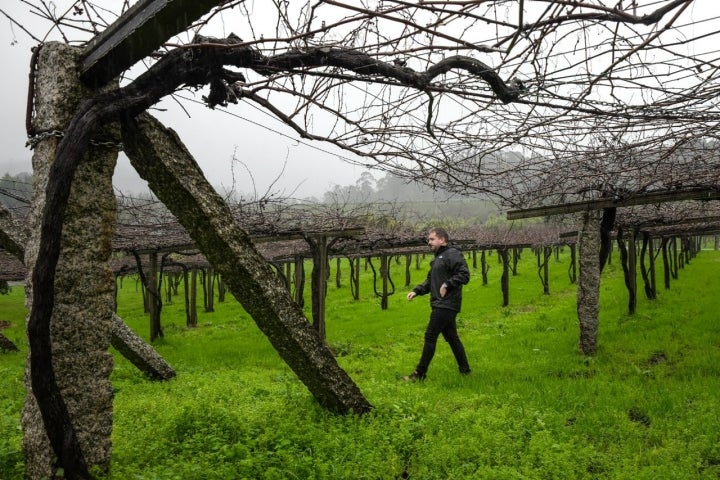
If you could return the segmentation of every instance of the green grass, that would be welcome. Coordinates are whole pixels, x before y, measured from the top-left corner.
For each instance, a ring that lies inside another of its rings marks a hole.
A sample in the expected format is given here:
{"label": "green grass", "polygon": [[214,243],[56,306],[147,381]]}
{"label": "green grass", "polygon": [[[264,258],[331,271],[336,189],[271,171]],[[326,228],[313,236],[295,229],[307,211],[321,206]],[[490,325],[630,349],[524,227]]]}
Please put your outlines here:
{"label": "green grass", "polygon": [[[424,479],[716,479],[720,477],[720,327],[716,319],[720,252],[704,251],[686,266],[668,291],[660,287],[655,302],[639,296],[637,314],[627,315],[627,297],[616,257],[603,273],[598,355],[588,358],[579,353],[574,287],[567,279],[567,256],[551,261],[550,295],[543,295],[534,256],[525,250],[517,276],[511,277],[510,306],[503,308],[499,284],[500,268],[493,254],[488,286],[483,286],[477,270],[465,290],[463,311],[459,317],[460,332],[475,374],[461,378],[449,348],[441,339],[426,382],[408,385],[396,377],[411,372],[419,356],[429,311],[426,297],[406,302],[403,265],[392,265],[397,291],[384,312],[372,292],[370,273],[363,273],[360,301],[353,300],[347,287],[328,286],[327,335],[342,367],[352,376],[376,410],[362,417],[333,415],[320,408],[231,296],[212,313],[199,312],[199,328],[186,330],[181,298],[163,307],[164,337],[154,345],[179,373],[171,382],[151,382],[118,354],[112,380],[115,389],[112,479],[388,479],[401,478]],[[0,296],[0,318],[14,322],[4,333],[22,347],[22,352],[0,354],[0,479],[22,478],[20,412],[22,407],[25,354],[23,292],[18,286],[7,296]],[[149,328],[133,278],[127,278],[119,294],[119,313],[133,329],[147,339]],[[418,283],[426,274],[427,258],[412,277]]]}

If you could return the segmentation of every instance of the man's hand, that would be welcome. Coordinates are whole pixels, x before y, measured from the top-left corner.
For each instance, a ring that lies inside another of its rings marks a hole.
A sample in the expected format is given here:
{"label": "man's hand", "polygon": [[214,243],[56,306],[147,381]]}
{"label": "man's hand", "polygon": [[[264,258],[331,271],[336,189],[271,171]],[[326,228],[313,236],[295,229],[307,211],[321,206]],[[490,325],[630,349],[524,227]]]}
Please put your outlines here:
{"label": "man's hand", "polygon": [[443,283],[440,288],[439,292],[441,297],[443,298],[446,296],[447,292],[447,285],[444,283]]}
{"label": "man's hand", "polygon": [[410,291],[407,295],[407,300],[410,301],[417,295],[414,291]]}

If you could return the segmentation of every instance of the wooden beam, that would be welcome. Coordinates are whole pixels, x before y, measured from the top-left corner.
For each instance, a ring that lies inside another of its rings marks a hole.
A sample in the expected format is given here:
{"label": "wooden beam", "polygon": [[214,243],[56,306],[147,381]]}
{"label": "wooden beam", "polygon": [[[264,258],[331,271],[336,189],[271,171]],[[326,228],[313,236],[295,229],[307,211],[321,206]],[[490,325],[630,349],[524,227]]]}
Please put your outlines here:
{"label": "wooden beam", "polygon": [[685,190],[667,190],[638,195],[626,198],[611,198],[569,203],[549,206],[544,206],[508,211],[506,215],[508,220],[512,220],[556,215],[574,213],[590,210],[597,210],[605,208],[643,205],[692,200],[720,200],[720,192],[713,189],[687,189]]}
{"label": "wooden beam", "polygon": [[[646,232],[654,238],[687,235],[698,235],[707,236],[720,234],[720,225],[715,224],[713,225],[691,227],[682,228],[678,226],[682,224],[682,221],[676,225],[656,225],[640,227],[640,232]],[[569,231],[559,234],[561,238],[571,239],[577,237],[579,231]],[[616,233],[613,233],[613,240],[616,240]]]}
{"label": "wooden beam", "polygon": [[647,232],[652,238],[656,238],[678,236],[714,236],[720,234],[720,226],[716,225],[708,225],[710,226],[700,227],[677,228],[657,229],[643,229],[642,232]]}
{"label": "wooden beam", "polygon": [[103,85],[130,67],[156,50],[170,38],[182,32],[191,24],[223,1],[221,0],[139,0],[101,33],[92,39],[84,49],[80,73],[82,81],[88,85],[95,87]]}
{"label": "wooden beam", "polygon": [[307,231],[303,232],[297,231],[282,231],[269,235],[253,235],[251,232],[250,235],[254,243],[261,243],[283,241],[303,239],[307,237],[317,240],[324,237],[330,238],[343,237],[354,237],[365,233],[365,227],[358,227],[323,231]]}
{"label": "wooden beam", "polygon": [[[303,239],[307,237],[315,239],[322,237],[334,238],[337,237],[351,237],[361,235],[365,233],[364,227],[351,228],[330,230],[325,232],[317,231],[302,232],[290,231],[280,231],[272,235],[258,235],[250,232],[250,236],[254,244],[273,242],[279,242]],[[117,252],[135,252],[139,254],[147,254],[153,252],[160,253],[188,251],[198,250],[194,243],[190,243],[186,241],[181,241],[176,243],[168,242],[170,243],[160,246],[149,246],[135,247],[126,245],[120,246],[116,246],[112,249]]]}
{"label": "wooden beam", "polygon": [[659,218],[651,219],[641,222],[634,226],[643,229],[655,227],[663,227],[696,224],[720,223],[720,216],[704,216],[702,217],[691,217],[676,219],[671,219]]}
{"label": "wooden beam", "polygon": [[563,232],[559,234],[559,238],[562,240],[567,239],[576,239],[580,231],[576,230],[571,230],[573,231],[569,231]]}

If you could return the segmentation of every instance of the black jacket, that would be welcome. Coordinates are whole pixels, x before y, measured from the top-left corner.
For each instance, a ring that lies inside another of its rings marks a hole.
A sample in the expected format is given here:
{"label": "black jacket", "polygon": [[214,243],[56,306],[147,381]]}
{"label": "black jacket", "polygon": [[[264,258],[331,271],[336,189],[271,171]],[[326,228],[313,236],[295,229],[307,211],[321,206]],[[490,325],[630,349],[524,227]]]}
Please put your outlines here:
{"label": "black jacket", "polygon": [[[450,244],[439,248],[431,262],[431,268],[425,281],[412,290],[418,295],[431,294],[430,302],[432,308],[442,308],[457,311],[461,311],[462,293],[462,285],[469,283],[470,275],[468,265],[461,251]],[[445,298],[440,298],[440,287],[444,282],[448,288]]]}

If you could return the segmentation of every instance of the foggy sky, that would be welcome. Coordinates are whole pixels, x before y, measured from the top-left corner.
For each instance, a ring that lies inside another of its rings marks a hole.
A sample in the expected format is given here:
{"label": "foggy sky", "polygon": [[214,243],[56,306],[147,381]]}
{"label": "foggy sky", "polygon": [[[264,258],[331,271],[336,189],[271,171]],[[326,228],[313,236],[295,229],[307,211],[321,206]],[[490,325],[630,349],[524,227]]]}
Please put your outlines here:
{"label": "foggy sky", "polygon": [[[347,154],[329,145],[317,142],[301,141],[297,134],[276,120],[246,105],[230,105],[226,113],[219,108],[213,111],[192,101],[184,106],[190,111],[191,118],[174,101],[166,99],[149,111],[167,126],[176,130],[203,170],[209,181],[219,190],[230,190],[235,185],[235,190],[246,194],[272,192],[296,198],[319,197],[335,185],[355,184],[363,169],[337,159]],[[0,175],[30,172],[32,151],[26,146],[25,117],[29,68],[32,47],[37,43],[4,16],[0,14],[0,57],[5,68],[0,100],[4,112],[0,119],[0,137],[2,148],[0,156]],[[124,155],[120,154],[113,181],[116,188],[127,194],[146,192],[148,187],[137,175]],[[4,0],[0,8],[15,18],[23,18],[23,25],[36,35],[44,33],[46,27],[37,27],[37,22],[22,11],[28,9],[17,0]],[[194,92],[195,100],[200,101],[204,91]],[[233,154],[242,163],[232,162]],[[184,96],[192,96],[193,92],[183,92]],[[69,3],[58,0],[58,4]]]}

